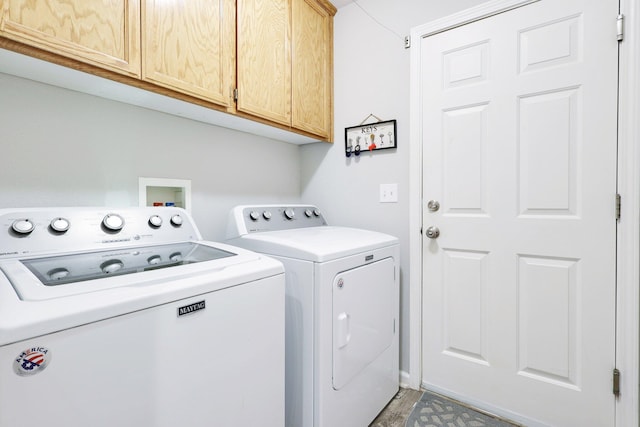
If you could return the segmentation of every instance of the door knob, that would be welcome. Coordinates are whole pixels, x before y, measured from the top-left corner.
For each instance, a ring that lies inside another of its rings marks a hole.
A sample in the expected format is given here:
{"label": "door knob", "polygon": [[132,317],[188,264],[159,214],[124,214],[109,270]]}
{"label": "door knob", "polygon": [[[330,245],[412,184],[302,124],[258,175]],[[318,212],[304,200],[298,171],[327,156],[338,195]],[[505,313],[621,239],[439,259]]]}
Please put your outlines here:
{"label": "door knob", "polygon": [[436,239],[438,238],[440,234],[440,230],[436,227],[435,226],[431,226],[426,229],[426,236],[431,239]]}

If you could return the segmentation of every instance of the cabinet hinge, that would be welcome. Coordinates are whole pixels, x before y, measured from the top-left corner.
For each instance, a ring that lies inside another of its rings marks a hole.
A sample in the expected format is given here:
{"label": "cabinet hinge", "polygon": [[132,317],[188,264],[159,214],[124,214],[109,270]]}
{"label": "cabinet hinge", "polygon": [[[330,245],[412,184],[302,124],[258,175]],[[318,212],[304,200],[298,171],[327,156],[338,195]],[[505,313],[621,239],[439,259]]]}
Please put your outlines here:
{"label": "cabinet hinge", "polygon": [[620,371],[616,368],[614,368],[613,373],[613,393],[617,398],[620,394]]}
{"label": "cabinet hinge", "polygon": [[620,194],[616,194],[615,203],[615,212],[616,220],[618,220],[619,221],[621,217],[621,196]]}
{"label": "cabinet hinge", "polygon": [[624,35],[624,15],[620,13],[617,17],[617,40],[619,41],[623,41]]}
{"label": "cabinet hinge", "polygon": [[238,88],[234,88],[233,93],[233,98],[234,102],[237,102],[238,100]]}

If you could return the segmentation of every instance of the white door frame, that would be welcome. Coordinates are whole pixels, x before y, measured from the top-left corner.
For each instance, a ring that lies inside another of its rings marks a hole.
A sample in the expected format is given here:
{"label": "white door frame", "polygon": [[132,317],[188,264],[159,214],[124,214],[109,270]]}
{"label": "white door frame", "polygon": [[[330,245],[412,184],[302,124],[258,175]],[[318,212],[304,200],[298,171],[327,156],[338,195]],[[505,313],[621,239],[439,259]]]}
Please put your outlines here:
{"label": "white door frame", "polygon": [[[625,16],[625,39],[620,45],[620,72],[618,163],[618,191],[622,197],[621,218],[618,225],[617,238],[617,331],[616,366],[621,372],[621,394],[616,406],[616,426],[639,425],[640,336],[640,146],[640,67],[640,28],[634,24],[640,22],[640,4],[634,0],[620,0],[621,11]],[[418,390],[421,386],[422,312],[422,217],[422,153],[420,80],[419,75],[421,55],[418,45],[421,37],[434,34],[534,2],[548,0],[492,0],[478,6],[438,20],[411,29],[411,39],[414,44],[410,57],[410,113],[409,244],[410,339],[409,348],[410,366],[407,385]],[[612,37],[615,37],[615,17],[611,17]]]}

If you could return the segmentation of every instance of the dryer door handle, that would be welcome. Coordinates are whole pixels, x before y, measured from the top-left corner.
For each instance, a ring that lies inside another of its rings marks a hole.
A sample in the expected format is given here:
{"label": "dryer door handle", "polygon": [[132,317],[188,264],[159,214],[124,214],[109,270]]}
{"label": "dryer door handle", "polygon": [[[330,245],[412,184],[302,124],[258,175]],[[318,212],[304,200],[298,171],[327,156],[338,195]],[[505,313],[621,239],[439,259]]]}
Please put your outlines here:
{"label": "dryer door handle", "polygon": [[340,349],[345,347],[349,342],[351,338],[350,329],[350,315],[344,312],[337,315],[337,348]]}

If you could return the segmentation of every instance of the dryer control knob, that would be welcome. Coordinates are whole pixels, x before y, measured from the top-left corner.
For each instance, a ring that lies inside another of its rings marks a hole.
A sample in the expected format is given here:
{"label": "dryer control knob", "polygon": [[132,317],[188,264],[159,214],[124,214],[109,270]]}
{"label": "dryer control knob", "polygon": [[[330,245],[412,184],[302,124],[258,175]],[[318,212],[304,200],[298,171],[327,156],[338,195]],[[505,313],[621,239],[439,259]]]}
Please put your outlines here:
{"label": "dryer control knob", "polygon": [[27,219],[23,219],[21,220],[17,220],[12,223],[12,228],[16,233],[24,235],[31,233],[34,230],[35,226],[33,222],[31,220]]}
{"label": "dryer control knob", "polygon": [[251,211],[249,215],[250,219],[253,221],[257,221],[259,218],[259,213],[255,211]]}
{"label": "dryer control knob", "polygon": [[103,219],[102,223],[104,227],[108,230],[113,231],[119,231],[123,228],[125,221],[120,215],[116,214],[107,214]]}
{"label": "dryer control knob", "polygon": [[317,209],[315,209],[314,208],[313,213],[315,217],[319,217],[320,215],[320,211]]}
{"label": "dryer control knob", "polygon": [[310,218],[313,214],[311,210],[309,209],[305,209],[304,213],[307,218]]}
{"label": "dryer control knob", "polygon": [[162,224],[162,218],[158,215],[152,215],[149,219],[148,221],[150,226],[155,228],[159,228]]}
{"label": "dryer control knob", "polygon": [[57,232],[62,233],[67,231],[70,227],[70,222],[66,218],[58,217],[59,218],[54,218],[50,223],[50,225],[51,229]]}
{"label": "dryer control knob", "polygon": [[183,224],[183,220],[181,216],[178,214],[176,214],[172,216],[170,220],[171,224],[177,227],[179,227]]}
{"label": "dryer control knob", "polygon": [[264,211],[262,215],[265,220],[270,220],[272,216],[271,212],[269,211]]}
{"label": "dryer control knob", "polygon": [[295,213],[293,209],[289,208],[287,208],[286,210],[285,208],[284,214],[285,218],[289,220],[293,220],[295,216]]}

